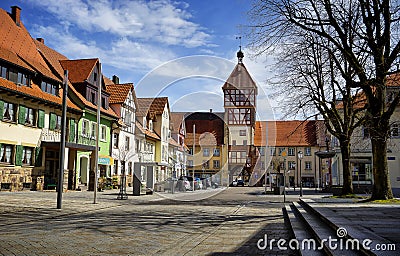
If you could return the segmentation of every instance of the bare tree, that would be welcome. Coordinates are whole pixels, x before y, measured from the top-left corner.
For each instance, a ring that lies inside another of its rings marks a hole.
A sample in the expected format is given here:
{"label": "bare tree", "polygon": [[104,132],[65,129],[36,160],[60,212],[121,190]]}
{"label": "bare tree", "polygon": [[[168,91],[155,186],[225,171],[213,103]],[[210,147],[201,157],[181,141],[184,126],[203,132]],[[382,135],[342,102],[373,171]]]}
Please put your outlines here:
{"label": "bare tree", "polygon": [[[350,0],[346,1],[330,0],[257,0],[251,13],[253,25],[252,38],[253,46],[258,47],[258,53],[266,53],[278,45],[282,45],[290,42],[298,36],[310,35],[319,40],[329,53],[332,60],[345,82],[345,91],[340,91],[351,94],[351,88],[361,88],[364,99],[366,124],[370,131],[373,159],[373,165],[374,183],[372,199],[385,199],[393,197],[390,185],[387,161],[387,142],[390,130],[389,120],[400,100],[400,92],[393,96],[393,100],[387,104],[386,97],[386,83],[387,77],[395,68],[399,60],[400,44],[398,31],[400,20],[399,4],[398,0],[384,0],[380,1],[364,0]],[[333,107],[331,103],[331,108],[319,107],[319,111],[326,111],[325,118],[331,119],[335,112],[330,112]],[[347,106],[343,109],[352,111],[353,102]],[[347,68],[342,71],[343,63]],[[330,124],[335,127],[335,122]]]}

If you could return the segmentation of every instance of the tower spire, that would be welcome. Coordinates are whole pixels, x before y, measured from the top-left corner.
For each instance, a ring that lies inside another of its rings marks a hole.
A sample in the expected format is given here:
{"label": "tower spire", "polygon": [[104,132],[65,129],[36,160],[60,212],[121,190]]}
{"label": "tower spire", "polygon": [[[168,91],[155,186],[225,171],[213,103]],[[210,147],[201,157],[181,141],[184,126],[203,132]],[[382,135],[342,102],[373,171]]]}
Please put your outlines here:
{"label": "tower spire", "polygon": [[242,61],[244,57],[244,55],[241,49],[242,45],[241,47],[241,39],[242,37],[240,36],[235,38],[240,40],[239,51],[237,53],[238,63],[242,63]]}

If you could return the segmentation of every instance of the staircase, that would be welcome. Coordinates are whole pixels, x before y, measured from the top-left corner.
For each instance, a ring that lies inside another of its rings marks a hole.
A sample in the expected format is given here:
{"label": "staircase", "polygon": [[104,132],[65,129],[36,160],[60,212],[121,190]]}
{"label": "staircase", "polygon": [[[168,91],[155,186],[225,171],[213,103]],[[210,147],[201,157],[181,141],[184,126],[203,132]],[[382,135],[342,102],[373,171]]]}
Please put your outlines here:
{"label": "staircase", "polygon": [[[365,249],[362,244],[364,240],[368,239],[373,241],[368,246],[372,248],[378,243],[389,243],[391,242],[375,234],[364,227],[354,225],[344,218],[339,216],[334,210],[324,207],[313,207],[309,205],[314,201],[308,199],[300,199],[299,202],[294,202],[285,206],[284,212],[289,222],[296,241],[298,241],[299,254],[308,256],[319,255],[394,255],[397,252],[372,251]],[[356,248],[359,241],[359,249]],[[293,246],[297,245],[293,242]]]}

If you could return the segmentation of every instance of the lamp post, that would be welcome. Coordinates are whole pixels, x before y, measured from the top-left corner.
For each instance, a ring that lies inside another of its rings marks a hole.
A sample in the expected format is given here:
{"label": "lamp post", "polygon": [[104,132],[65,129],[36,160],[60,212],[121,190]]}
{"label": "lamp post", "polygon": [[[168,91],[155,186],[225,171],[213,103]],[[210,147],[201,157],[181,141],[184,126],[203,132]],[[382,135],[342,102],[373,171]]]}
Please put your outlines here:
{"label": "lamp post", "polygon": [[298,158],[300,161],[299,169],[300,185],[300,197],[304,196],[303,195],[302,186],[302,168],[301,161],[303,157],[303,153],[302,151],[298,151]]}

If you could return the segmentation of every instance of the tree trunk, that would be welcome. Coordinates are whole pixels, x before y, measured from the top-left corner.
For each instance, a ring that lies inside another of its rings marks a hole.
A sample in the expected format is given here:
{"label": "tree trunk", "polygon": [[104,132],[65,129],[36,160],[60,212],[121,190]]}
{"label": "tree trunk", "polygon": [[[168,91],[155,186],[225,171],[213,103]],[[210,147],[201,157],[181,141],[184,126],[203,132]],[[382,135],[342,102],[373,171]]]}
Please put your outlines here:
{"label": "tree trunk", "polygon": [[382,139],[371,138],[373,158],[373,170],[374,182],[371,200],[381,200],[392,199],[393,195],[390,183],[390,179],[388,167],[387,162],[387,141]]}
{"label": "tree trunk", "polygon": [[353,194],[352,176],[352,172],[350,168],[350,146],[349,141],[341,141],[340,144],[341,152],[342,156],[343,176],[343,185],[341,193],[342,195]]}

